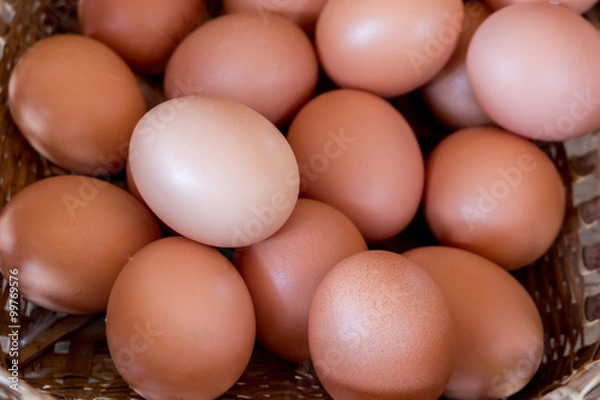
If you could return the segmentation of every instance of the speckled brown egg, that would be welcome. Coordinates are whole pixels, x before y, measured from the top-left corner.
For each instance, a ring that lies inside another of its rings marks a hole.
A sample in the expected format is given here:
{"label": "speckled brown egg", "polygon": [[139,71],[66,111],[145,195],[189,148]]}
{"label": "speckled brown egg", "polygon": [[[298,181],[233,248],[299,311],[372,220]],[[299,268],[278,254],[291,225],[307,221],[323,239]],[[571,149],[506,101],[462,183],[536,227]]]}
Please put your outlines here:
{"label": "speckled brown egg", "polygon": [[349,218],[333,207],[319,201],[300,198],[291,215],[284,225],[272,236],[260,242],[236,251],[233,260],[245,281],[253,298],[257,319],[257,334],[260,341],[273,352],[283,358],[298,362],[311,360],[308,345],[308,314],[313,295],[322,279],[335,264],[351,254],[367,250],[367,246],[359,231]]}
{"label": "speckled brown egg", "polygon": [[431,277],[422,269],[401,255],[385,251],[371,250],[349,256],[334,266],[320,284],[314,296],[309,316],[309,340],[311,356],[318,376],[326,390],[336,399],[435,400],[441,395],[448,382],[454,364],[456,336],[454,321],[444,296]]}
{"label": "speckled brown egg", "polygon": [[19,289],[24,296],[33,302],[50,310],[81,314],[105,311],[111,288],[118,274],[135,251],[162,236],[153,216],[138,200],[122,189],[108,182],[89,177],[68,175],[39,180],[17,193],[0,213],[0,268],[4,276],[8,276],[8,270],[18,269]]}

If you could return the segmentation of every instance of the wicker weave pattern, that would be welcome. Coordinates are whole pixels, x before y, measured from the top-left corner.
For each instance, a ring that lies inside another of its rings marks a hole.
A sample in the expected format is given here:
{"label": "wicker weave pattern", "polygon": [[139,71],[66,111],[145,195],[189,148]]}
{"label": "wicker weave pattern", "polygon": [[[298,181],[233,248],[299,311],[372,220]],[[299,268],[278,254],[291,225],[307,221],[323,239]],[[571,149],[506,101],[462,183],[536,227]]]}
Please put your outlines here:
{"label": "wicker weave pattern", "polygon": [[[514,273],[533,297],[541,313],[546,333],[546,345],[543,364],[531,384],[512,399],[533,399],[559,385],[560,381],[578,369],[582,375],[587,369],[595,378],[600,368],[589,366],[589,362],[599,358],[600,326],[600,132],[560,144],[541,145],[555,162],[561,172],[568,194],[569,211],[562,232],[555,245],[537,264]],[[99,397],[116,399],[139,398],[120,378],[109,356],[105,339],[103,316],[67,316],[43,310],[21,299],[21,337],[19,365],[23,380],[60,398],[90,399]],[[5,0],[2,6],[0,25],[0,46],[2,53],[0,68],[0,209],[18,190],[41,178],[66,172],[39,157],[19,134],[11,120],[6,100],[7,82],[12,66],[25,49],[41,38],[58,32],[78,32],[76,17],[76,0]],[[258,346],[245,375],[222,399],[329,399],[319,384],[310,365],[297,365],[280,360]],[[6,368],[9,362],[6,346],[10,322],[6,310],[9,298],[8,282],[1,280],[0,343],[3,349],[1,363]],[[599,21],[600,5],[587,16],[591,21]],[[499,385],[518,371],[518,366],[499,378]]]}

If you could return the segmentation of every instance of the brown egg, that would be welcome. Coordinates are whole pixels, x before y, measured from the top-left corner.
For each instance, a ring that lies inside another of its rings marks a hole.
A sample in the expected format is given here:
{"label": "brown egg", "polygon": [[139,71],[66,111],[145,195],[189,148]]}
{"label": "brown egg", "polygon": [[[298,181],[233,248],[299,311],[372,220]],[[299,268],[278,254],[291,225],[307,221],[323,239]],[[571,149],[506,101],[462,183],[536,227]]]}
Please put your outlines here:
{"label": "brown egg", "polygon": [[254,303],[257,320],[257,334],[259,339],[266,347],[279,356],[292,361],[301,362],[311,360],[308,345],[308,315],[313,295],[322,279],[331,268],[345,257],[358,252],[367,250],[367,246],[359,231],[349,219],[339,211],[324,203],[309,199],[299,199],[290,217],[280,230],[266,240],[236,251],[233,259],[248,287]]}
{"label": "brown egg", "polygon": [[124,168],[129,140],[135,125],[146,111],[146,103],[135,77],[124,61],[112,50],[98,41],[79,35],[66,34],[52,36],[42,40],[27,50],[15,66],[9,81],[8,96],[11,114],[20,131],[37,151],[49,160],[66,169],[85,174],[99,176],[116,173]]}
{"label": "brown egg", "polygon": [[313,95],[318,77],[318,63],[315,51],[307,35],[296,25],[282,16],[273,14],[266,23],[259,14],[249,13],[237,13],[224,15],[213,19],[192,32],[177,48],[168,64],[165,76],[165,92],[168,98],[194,94],[214,95],[238,101],[256,110],[276,125],[280,125],[289,120],[300,107]]}
{"label": "brown egg", "polygon": [[458,131],[445,138],[433,151],[427,161],[424,209],[427,222],[436,238],[443,244],[462,248],[484,256],[507,269],[514,269],[530,264],[544,254],[556,238],[561,227],[565,211],[565,195],[561,178],[554,164],[538,147],[522,137],[497,128],[487,127],[474,127]]}
{"label": "brown egg", "polygon": [[394,236],[406,227],[417,211],[421,198],[424,176],[423,158],[414,133],[402,115],[384,100],[372,94],[358,90],[340,89],[321,94],[309,102],[295,117],[287,133],[287,138],[299,164],[302,196],[322,201],[335,207],[351,218],[368,242],[379,241]]}
{"label": "brown egg", "polygon": [[445,296],[455,319],[458,338],[456,363],[445,393],[449,398],[462,399],[502,398],[513,395],[529,382],[540,365],[544,349],[544,336],[541,318],[531,297],[516,279],[499,266],[480,256],[463,250],[447,247],[422,247],[403,253],[405,257],[417,264],[430,274]]}
{"label": "brown egg", "polygon": [[472,92],[466,70],[466,57],[468,46],[473,35],[482,22],[493,12],[483,1],[469,1],[464,4],[464,14],[463,29],[457,46],[452,56],[439,73],[421,89],[421,93],[431,111],[444,124],[455,129],[481,125],[485,125],[493,123],[478,103]]}
{"label": "brown egg", "polygon": [[282,134],[272,123],[251,108],[235,101],[202,96],[191,96],[168,100],[153,108],[140,120],[131,139],[129,162],[132,180],[146,203],[163,222],[180,234],[198,242],[220,247],[241,247],[263,240],[279,229],[291,214],[298,197],[299,185],[298,166],[292,150]]}
{"label": "brown egg", "polygon": [[118,274],[133,253],[148,243],[160,238],[160,231],[151,213],[135,198],[113,184],[95,178],[71,175],[47,178],[32,184],[17,193],[0,213],[0,268],[5,277],[11,269],[18,269],[19,291],[27,298],[38,305],[51,310],[79,314],[100,312],[105,310],[111,288]]}
{"label": "brown egg", "polygon": [[497,11],[483,22],[473,37],[467,53],[467,71],[473,92],[479,103],[489,116],[503,128],[529,138],[547,141],[560,141],[589,133],[600,126],[600,77],[597,72],[597,67],[600,63],[600,36],[596,28],[581,16],[564,7],[542,2],[515,4]]}
{"label": "brown egg", "polygon": [[323,9],[318,20],[315,31],[315,43],[323,69],[332,80],[341,87],[366,90],[384,97],[391,97],[405,94],[423,85],[438,73],[451,56],[459,39],[463,21],[463,4],[461,0],[378,1],[368,0],[329,0]]}
{"label": "brown egg", "polygon": [[284,1],[262,0],[223,0],[223,6],[225,13],[240,12],[258,12],[266,23],[271,13],[276,13],[284,16],[304,29],[308,33],[312,33],[319,15],[327,0],[304,0]]}
{"label": "brown egg", "polygon": [[309,317],[309,337],[310,351],[317,374],[324,387],[335,399],[426,400],[435,400],[441,395],[450,377],[455,358],[456,330],[450,310],[443,295],[431,277],[422,269],[401,255],[383,251],[372,250],[351,255],[340,262],[328,273],[319,286],[313,300]]}
{"label": "brown egg", "polygon": [[495,10],[514,4],[538,2],[539,3],[543,2],[547,3],[556,4],[560,5],[580,14],[585,12],[592,8],[599,0],[559,0],[561,1],[553,0],[485,0],[489,5],[491,7]]}
{"label": "brown egg", "polygon": [[251,299],[243,280],[230,262],[215,249],[181,237],[171,237],[156,241],[143,248],[132,257],[118,277],[110,296],[106,317],[106,329],[109,351],[119,373],[134,390],[148,400],[211,400],[217,398],[235,384],[247,366],[254,346],[255,336],[255,320]]}
{"label": "brown egg", "polygon": [[163,72],[169,58],[176,47],[185,36],[208,17],[205,0],[172,0],[167,2],[163,0],[80,0],[78,6],[78,15],[81,28],[84,34],[102,42],[114,50],[136,71],[142,73],[156,73]]}

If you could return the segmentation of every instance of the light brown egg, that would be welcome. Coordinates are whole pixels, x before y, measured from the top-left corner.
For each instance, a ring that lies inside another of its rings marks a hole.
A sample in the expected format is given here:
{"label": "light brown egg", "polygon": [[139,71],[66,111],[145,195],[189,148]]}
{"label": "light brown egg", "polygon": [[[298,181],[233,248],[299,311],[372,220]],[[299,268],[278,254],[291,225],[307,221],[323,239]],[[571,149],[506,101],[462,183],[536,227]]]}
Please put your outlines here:
{"label": "light brown egg", "polygon": [[233,260],[249,288],[254,303],[257,320],[257,336],[266,347],[279,356],[292,361],[302,362],[311,360],[308,345],[308,315],[313,295],[322,279],[331,268],[345,257],[358,252],[367,250],[367,245],[356,227],[344,214],[327,204],[313,200],[300,198],[297,203],[289,219],[275,234],[265,240],[245,248],[236,250]]}
{"label": "light brown egg", "polygon": [[596,28],[581,16],[564,7],[544,2],[514,4],[496,11],[483,22],[473,37],[467,53],[467,72],[473,93],[484,110],[497,124],[510,131],[528,138],[550,141],[560,141],[589,133],[600,127],[600,77],[597,72],[597,67],[600,63],[600,36]]}
{"label": "light brown egg", "polygon": [[38,305],[51,310],[79,314],[100,312],[105,310],[111,288],[118,274],[129,259],[139,248],[161,237],[159,228],[151,213],[138,201],[125,191],[110,183],[95,178],[80,176],[60,176],[40,180],[17,193],[0,213],[0,267],[4,276],[8,276],[10,270],[18,269],[19,289],[24,296]]}
{"label": "light brown egg", "polygon": [[217,17],[197,28],[176,49],[167,66],[164,83],[167,97],[172,98],[194,94],[213,95],[238,101],[254,109],[278,126],[288,121],[313,94],[318,80],[318,63],[316,53],[306,33],[296,25],[282,16],[273,14],[266,23],[258,13],[235,13]]}
{"label": "light brown egg", "polygon": [[445,393],[449,398],[460,399],[504,398],[515,394],[529,382],[539,367],[544,349],[544,336],[541,318],[531,297],[519,282],[501,267],[476,254],[450,247],[423,247],[404,252],[404,256],[427,271],[445,295],[456,322],[458,338],[456,363]]}
{"label": "light brown egg", "polygon": [[427,223],[438,240],[443,244],[462,248],[484,256],[507,269],[515,269],[532,263],[544,254],[555,240],[561,227],[565,211],[565,194],[561,178],[554,164],[542,150],[526,139],[501,129],[489,127],[474,127],[460,130],[448,136],[433,150],[427,161],[425,193],[423,203]]}
{"label": "light brown egg", "polygon": [[315,30],[315,42],[321,65],[329,77],[340,87],[366,90],[384,97],[392,97],[405,94],[423,85],[438,73],[451,56],[459,39],[463,21],[463,4],[461,0],[378,1],[368,0],[329,0],[321,12]]}
{"label": "light brown egg", "polygon": [[371,250],[349,256],[334,266],[320,284],[314,296],[309,316],[309,337],[310,351],[317,374],[324,387],[335,399],[426,400],[435,400],[441,395],[450,377],[455,358],[456,330],[450,310],[442,293],[433,280],[425,271],[401,255],[384,251]]}
{"label": "light brown egg", "polygon": [[312,34],[315,25],[319,15],[327,0],[304,0],[284,1],[262,0],[223,0],[223,6],[225,13],[240,12],[258,12],[266,23],[270,14],[275,13],[282,15],[303,28],[307,33]]}
{"label": "light brown egg", "polygon": [[368,242],[380,241],[393,236],[405,228],[415,215],[421,199],[424,176],[423,158],[414,133],[402,115],[383,99],[364,91],[341,89],[321,94],[310,101],[295,117],[287,133],[287,138],[293,150],[299,165],[302,196],[322,201],[331,205],[343,212],[353,221]]}
{"label": "light brown egg", "polygon": [[211,400],[217,398],[235,384],[247,366],[254,346],[255,336],[255,320],[251,299],[243,280],[230,262],[215,249],[181,237],[169,237],[154,242],[138,251],[130,260],[119,275],[111,292],[106,317],[106,332],[110,354],[120,375],[138,393],[148,400]]}
{"label": "light brown egg", "polygon": [[514,4],[538,2],[539,3],[543,2],[547,3],[556,4],[560,5],[580,14],[585,12],[592,8],[598,1],[598,0],[530,0],[485,0],[489,5],[491,7],[495,10]]}
{"label": "light brown egg", "polygon": [[117,173],[124,168],[129,140],[136,124],[146,111],[146,103],[135,77],[125,62],[113,51],[102,43],[81,35],[63,34],[43,39],[28,49],[16,64],[9,81],[8,96],[11,114],[20,131],[34,148],[42,155],[63,168],[85,174],[99,176]]}
{"label": "light brown egg", "polygon": [[176,47],[187,34],[208,18],[206,5],[204,0],[172,0],[168,1],[160,0],[80,0],[78,4],[78,16],[82,31],[86,35],[102,42],[118,53],[130,66],[135,71],[146,74],[163,72],[169,58]]}
{"label": "light brown egg", "polygon": [[220,247],[241,247],[263,240],[279,229],[291,214],[298,197],[299,185],[298,166],[292,150],[280,131],[264,117],[247,106],[231,100],[200,96],[191,96],[168,100],[151,109],[140,121],[132,135],[129,161],[132,181],[146,203],[161,221],[180,234],[198,242]]}
{"label": "light brown egg", "polygon": [[469,1],[464,4],[464,15],[463,27],[458,44],[452,56],[439,73],[421,89],[421,93],[427,105],[436,117],[447,126],[455,129],[494,123],[478,103],[472,92],[466,70],[466,58],[468,46],[473,35],[481,24],[493,11],[482,1]]}

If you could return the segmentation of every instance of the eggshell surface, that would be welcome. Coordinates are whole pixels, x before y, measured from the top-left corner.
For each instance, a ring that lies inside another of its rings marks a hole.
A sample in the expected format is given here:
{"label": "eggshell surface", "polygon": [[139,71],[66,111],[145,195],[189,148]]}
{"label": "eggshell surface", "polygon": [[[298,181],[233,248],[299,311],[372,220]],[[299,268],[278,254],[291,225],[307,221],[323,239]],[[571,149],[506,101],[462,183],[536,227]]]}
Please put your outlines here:
{"label": "eggshell surface", "polygon": [[469,1],[464,4],[464,15],[463,27],[457,47],[451,57],[438,74],[434,77],[421,89],[421,93],[427,105],[438,119],[446,125],[455,129],[494,123],[478,103],[471,89],[466,69],[466,60],[467,50],[471,39],[477,29],[486,18],[493,12],[483,1]]}
{"label": "eggshell surface", "polygon": [[181,40],[192,30],[207,18],[207,10],[204,0],[172,0],[167,2],[160,0],[80,0],[78,4],[78,20],[85,35],[97,39],[113,49],[128,63],[133,70],[146,74],[151,74],[163,72],[167,62],[172,53]]}
{"label": "eggshell surface", "polygon": [[498,128],[486,127],[474,127],[457,131],[447,137],[433,150],[427,161],[426,184],[423,203],[426,220],[433,233],[442,244],[462,248],[484,256],[507,269],[515,269],[530,264],[543,255],[553,243],[561,228],[565,212],[565,194],[561,178],[555,166],[542,150],[526,139]]}
{"label": "eggshell surface", "polygon": [[350,217],[368,242],[383,240],[396,234],[406,227],[415,215],[421,199],[424,176],[423,157],[413,131],[402,115],[384,100],[368,92],[346,89],[339,89],[324,93],[312,99],[295,117],[287,133],[287,139],[293,150],[299,165],[302,197],[312,198],[330,204]]}
{"label": "eggshell surface", "polygon": [[546,3],[557,4],[567,8],[575,12],[580,14],[585,12],[592,8],[597,2],[597,0],[562,0],[558,1],[548,0],[486,0],[487,3],[495,10],[511,5],[515,4],[526,3],[531,3],[535,2],[542,3],[542,2]]}
{"label": "eggshell surface", "polygon": [[254,302],[257,319],[257,334],[260,341],[269,349],[280,357],[297,362],[310,361],[310,356],[308,345],[308,315],[313,295],[322,279],[331,268],[345,257],[358,252],[367,250],[367,246],[358,229],[344,214],[329,205],[315,200],[300,198],[288,220],[275,234],[263,241],[236,251],[233,260],[248,287]]}
{"label": "eggshell surface", "polygon": [[321,12],[315,30],[315,42],[320,61],[325,72],[339,87],[365,90],[384,97],[392,97],[405,94],[423,85],[437,73],[449,59],[455,48],[459,38],[463,20],[463,4],[461,0],[423,0],[419,1],[401,0],[397,1],[375,0],[329,0]]}
{"label": "eggshell surface", "polygon": [[54,163],[68,170],[95,176],[109,175],[121,171],[125,166],[129,141],[136,124],[146,111],[146,103],[135,77],[125,62],[113,51],[102,43],[82,35],[62,34],[40,40],[26,51],[16,64],[9,80],[8,97],[11,114],[20,131],[36,151]]}
{"label": "eggshell surface", "polygon": [[131,177],[145,202],[163,222],[182,235],[199,242],[218,247],[241,247],[263,240],[279,229],[290,215],[298,198],[299,182],[298,167],[292,150],[279,130],[265,118],[252,109],[235,101],[202,96],[189,96],[170,100],[162,103],[151,110],[140,120],[131,139],[130,154]]}
{"label": "eggshell surface", "polygon": [[127,192],[108,182],[89,177],[68,175],[42,179],[20,190],[5,207],[0,215],[0,268],[4,276],[8,276],[9,270],[18,269],[19,292],[36,304],[50,310],[78,314],[97,313],[105,310],[111,288],[118,274],[131,256],[144,245],[160,238],[161,232],[151,213],[136,199]]}
{"label": "eggshell surface", "polygon": [[169,237],[154,242],[138,251],[127,264],[118,278],[111,293],[106,316],[107,340],[111,356],[121,376],[138,393],[148,400],[212,400],[224,393],[238,380],[249,362],[255,340],[255,321],[251,298],[243,281],[231,263],[217,250],[182,237]]}
{"label": "eggshell surface", "polygon": [[318,80],[318,63],[315,51],[307,35],[296,25],[282,16],[273,13],[266,22],[258,13],[234,13],[216,17],[195,30],[178,46],[170,60],[165,75],[165,92],[168,98],[195,94],[214,95],[238,101],[254,109],[278,126],[288,121],[313,94]]}
{"label": "eggshell surface", "polygon": [[581,16],[559,5],[542,3],[522,3],[503,8],[495,12],[483,22],[473,37],[467,53],[467,71],[473,92],[479,103],[489,116],[503,128],[528,138],[550,141],[560,141],[592,132],[600,126],[600,80],[596,66],[600,64],[600,37],[595,27]]}
{"label": "eggshell surface", "polygon": [[314,30],[315,25],[319,15],[327,0],[300,0],[290,1],[254,0],[223,0],[223,6],[225,13],[240,12],[256,12],[260,14],[264,21],[268,22],[270,13],[275,13],[280,14],[298,25],[310,33]]}
{"label": "eggshell surface", "polygon": [[407,258],[427,271],[445,295],[456,322],[458,337],[456,365],[444,394],[450,398],[461,399],[504,398],[515,394],[529,382],[539,367],[544,350],[544,335],[541,318],[531,297],[519,282],[501,267],[482,257],[460,249],[438,246],[413,249],[402,254]]}
{"label": "eggshell surface", "polygon": [[450,377],[455,355],[455,325],[445,298],[430,276],[422,269],[401,255],[385,251],[371,250],[349,256],[334,266],[321,283],[314,296],[309,316],[309,338],[310,350],[317,375],[327,391],[336,399],[372,399],[435,400],[441,395]]}

